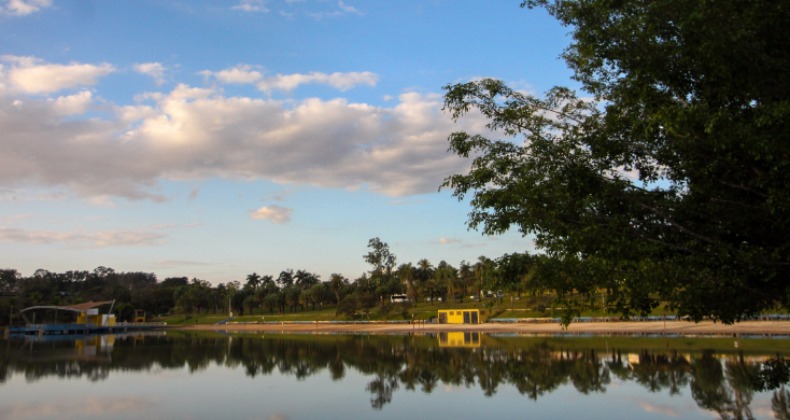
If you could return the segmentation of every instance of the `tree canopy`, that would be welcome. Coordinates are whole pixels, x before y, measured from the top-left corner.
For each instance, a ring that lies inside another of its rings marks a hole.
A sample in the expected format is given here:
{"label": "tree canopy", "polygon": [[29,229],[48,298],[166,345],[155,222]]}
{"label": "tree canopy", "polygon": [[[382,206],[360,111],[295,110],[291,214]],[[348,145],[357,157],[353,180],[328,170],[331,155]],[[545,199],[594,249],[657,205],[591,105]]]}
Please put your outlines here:
{"label": "tree canopy", "polygon": [[373,266],[372,275],[379,275],[388,276],[396,263],[396,256],[391,252],[388,244],[377,237],[370,239],[368,243],[369,252],[365,255],[363,257],[365,261]]}
{"label": "tree canopy", "polygon": [[499,80],[486,79],[446,86],[445,107],[456,120],[471,112],[481,112],[488,120],[489,133],[451,133],[450,151],[473,160],[468,173],[449,176],[444,183],[459,198],[471,194],[470,226],[494,235],[514,227],[536,238],[536,244],[564,270],[563,278],[577,290],[608,289],[615,307],[623,312],[650,310],[660,299],[696,320],[709,316],[730,323],[765,309],[790,303],[790,138],[790,8],[780,0],[633,0],[526,0],[521,7],[543,7],[571,30],[573,41],[562,54],[584,92],[556,86],[541,98],[511,89]]}

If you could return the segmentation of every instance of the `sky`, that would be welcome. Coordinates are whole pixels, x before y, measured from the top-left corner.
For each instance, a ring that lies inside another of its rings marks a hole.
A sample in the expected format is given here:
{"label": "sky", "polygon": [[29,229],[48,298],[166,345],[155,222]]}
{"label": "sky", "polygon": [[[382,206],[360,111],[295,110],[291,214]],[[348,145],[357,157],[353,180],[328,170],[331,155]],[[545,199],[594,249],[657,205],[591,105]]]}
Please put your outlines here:
{"label": "sky", "polygon": [[335,272],[353,280],[372,268],[363,260],[372,237],[387,243],[398,264],[428,259],[434,266],[443,260],[453,265],[515,252],[536,252],[532,240],[516,231],[490,237],[466,226],[470,205],[438,187],[447,176],[465,172],[471,163],[448,152],[447,137],[454,131],[485,133],[485,120],[473,115],[454,122],[442,108],[443,86],[490,76],[524,92],[540,94],[557,85],[574,86],[560,55],[569,42],[568,31],[542,10],[521,9],[517,0],[0,0],[0,268],[13,268],[28,276],[39,268],[55,272],[111,267],[117,271],[151,272],[160,279],[185,276],[217,283],[244,279],[250,273],[277,275],[284,269],[307,270],[326,280]]}

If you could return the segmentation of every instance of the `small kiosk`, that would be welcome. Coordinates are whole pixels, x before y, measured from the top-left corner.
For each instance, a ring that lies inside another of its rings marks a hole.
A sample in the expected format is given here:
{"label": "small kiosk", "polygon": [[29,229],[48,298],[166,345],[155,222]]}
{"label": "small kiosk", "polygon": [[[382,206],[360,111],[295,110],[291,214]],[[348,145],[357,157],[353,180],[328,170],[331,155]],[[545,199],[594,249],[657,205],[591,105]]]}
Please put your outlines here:
{"label": "small kiosk", "polygon": [[480,313],[478,309],[449,309],[447,310],[438,310],[438,322],[441,324],[480,324]]}

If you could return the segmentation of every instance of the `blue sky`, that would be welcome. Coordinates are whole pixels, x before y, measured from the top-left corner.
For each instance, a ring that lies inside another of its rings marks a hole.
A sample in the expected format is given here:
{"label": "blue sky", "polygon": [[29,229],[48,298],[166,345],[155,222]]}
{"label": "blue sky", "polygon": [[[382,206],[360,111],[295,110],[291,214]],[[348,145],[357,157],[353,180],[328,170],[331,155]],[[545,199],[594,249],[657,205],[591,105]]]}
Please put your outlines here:
{"label": "blue sky", "polygon": [[473,116],[454,123],[442,109],[442,85],[485,77],[500,78],[517,89],[540,94],[555,85],[573,85],[560,54],[569,41],[567,31],[543,11],[519,9],[519,1],[265,0],[0,0],[0,268],[15,268],[28,276],[40,267],[55,272],[108,266],[118,271],[155,272],[160,279],[172,276],[196,277],[215,283],[242,280],[251,272],[275,275],[286,268],[310,270],[326,280],[334,271],[352,279],[371,269],[363,260],[369,238],[377,237],[388,243],[399,264],[426,258],[435,265],[444,260],[451,264],[535,249],[518,231],[491,238],[466,228],[468,204],[437,188],[446,176],[464,171],[470,164],[447,152],[447,136],[453,131],[481,132],[485,121]]}

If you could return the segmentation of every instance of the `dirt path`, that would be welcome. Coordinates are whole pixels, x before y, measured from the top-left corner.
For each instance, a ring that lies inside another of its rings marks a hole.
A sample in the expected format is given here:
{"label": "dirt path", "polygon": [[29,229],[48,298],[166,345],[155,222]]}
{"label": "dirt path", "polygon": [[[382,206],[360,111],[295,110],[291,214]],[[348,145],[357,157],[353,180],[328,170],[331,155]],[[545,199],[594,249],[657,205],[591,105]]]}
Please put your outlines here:
{"label": "dirt path", "polygon": [[352,324],[330,323],[273,323],[177,326],[172,328],[191,330],[209,330],[233,332],[283,332],[350,333],[385,334],[408,333],[433,333],[449,331],[473,331],[489,333],[544,334],[602,334],[606,335],[621,334],[720,335],[786,335],[790,338],[790,321],[746,321],[731,325],[709,322],[696,323],[684,321],[655,321],[651,322],[597,322],[573,323],[564,331],[558,323],[491,323],[471,325],[431,324],[388,324],[368,323]]}

